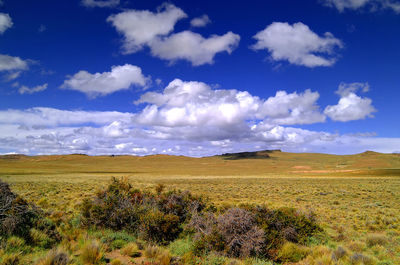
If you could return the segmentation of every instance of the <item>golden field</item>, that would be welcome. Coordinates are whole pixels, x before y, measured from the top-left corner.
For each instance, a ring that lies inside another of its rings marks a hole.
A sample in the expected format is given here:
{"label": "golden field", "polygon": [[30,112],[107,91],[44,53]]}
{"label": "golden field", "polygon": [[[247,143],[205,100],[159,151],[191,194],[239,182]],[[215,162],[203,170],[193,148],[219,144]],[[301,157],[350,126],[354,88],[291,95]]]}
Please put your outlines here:
{"label": "golden field", "polygon": [[[83,155],[45,156],[24,156],[16,155],[0,156],[0,179],[11,184],[14,191],[48,211],[61,212],[67,216],[73,216],[83,198],[91,196],[99,188],[107,184],[111,176],[128,178],[131,183],[139,188],[152,189],[158,184],[165,184],[168,189],[189,190],[195,194],[207,196],[213,203],[221,206],[227,204],[265,204],[272,209],[285,206],[314,212],[329,237],[325,247],[332,249],[342,246],[350,253],[361,253],[372,258],[369,264],[400,264],[400,155],[369,152],[355,155],[342,156],[319,154],[299,154],[274,151],[266,153],[270,158],[241,159],[232,160],[219,156],[199,158],[159,155],[142,157],[126,156],[100,156],[94,157]],[[367,264],[365,260],[360,262],[351,264]],[[375,238],[381,239],[376,244]]]}

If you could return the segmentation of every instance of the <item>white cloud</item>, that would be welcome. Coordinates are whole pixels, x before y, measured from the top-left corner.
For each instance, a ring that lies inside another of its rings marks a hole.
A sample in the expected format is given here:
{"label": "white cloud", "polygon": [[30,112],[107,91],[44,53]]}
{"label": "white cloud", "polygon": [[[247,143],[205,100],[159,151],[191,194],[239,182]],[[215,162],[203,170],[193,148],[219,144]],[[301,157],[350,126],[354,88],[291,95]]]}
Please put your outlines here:
{"label": "white cloud", "polygon": [[20,95],[21,94],[31,94],[43,91],[47,89],[48,85],[46,82],[45,84],[36,86],[31,88],[30,88],[26,86],[21,86],[18,91]]}
{"label": "white cloud", "polygon": [[11,17],[10,18],[9,14],[4,13],[0,13],[0,34],[3,34],[7,29],[12,27],[13,23]]}
{"label": "white cloud", "polygon": [[342,41],[334,37],[331,33],[327,32],[322,36],[319,36],[315,33],[306,25],[300,22],[292,25],[286,23],[274,22],[258,33],[253,37],[258,41],[251,47],[255,50],[262,50],[266,49],[271,53],[271,58],[275,61],[280,61],[285,60],[292,64],[306,66],[306,67],[329,66],[333,65],[337,59],[334,52],[336,48],[342,48],[343,46]]}
{"label": "white cloud", "polygon": [[[325,121],[325,115],[321,113],[318,104],[319,94],[310,90],[301,93],[293,92],[279,91],[273,96],[263,99],[244,91],[234,90],[214,89],[205,83],[193,81],[189,82],[175,79],[161,92],[145,92],[136,103],[145,105],[142,110],[132,113],[109,111],[64,110],[40,107],[22,110],[9,109],[0,111],[0,153],[50,154],[83,153],[94,155],[107,154],[135,154],[140,155],[161,153],[197,156],[211,155],[232,152],[266,149],[281,149],[294,152],[318,152],[351,153],[364,151],[368,149],[384,152],[392,152],[400,149],[400,138],[381,138],[368,134],[339,135],[321,131],[314,131],[291,127],[297,124],[316,123]],[[352,99],[356,92],[365,89],[367,83],[356,83],[348,84],[342,83],[337,92],[344,99]],[[356,107],[363,109],[363,104],[358,102]],[[352,114],[358,111],[344,111]],[[340,112],[338,115],[349,117]]]}
{"label": "white cloud", "polygon": [[126,123],[130,122],[134,114],[128,113],[124,113],[113,111],[102,111],[104,112],[94,111],[68,110],[61,110],[52,108],[38,107],[22,110],[0,110],[0,124],[6,124],[24,126],[39,127],[37,128],[46,127],[67,126],[85,124],[87,123],[99,125],[106,125],[118,120],[123,121]]}
{"label": "white cloud", "polygon": [[303,124],[322,122],[326,119],[320,112],[316,102],[319,97],[319,93],[308,90],[300,94],[281,91],[274,96],[264,100],[252,95],[246,91],[228,90],[213,90],[207,84],[200,82],[185,82],[179,79],[174,79],[165,89],[163,93],[147,92],[135,104],[145,103],[149,104],[133,119],[139,124],[164,127],[161,132],[168,134],[180,127],[179,135],[183,137],[211,140],[208,138],[213,136],[217,140],[234,137],[250,137],[252,126],[257,120],[261,120],[271,128],[278,125]]}
{"label": "white cloud", "polygon": [[11,81],[16,79],[20,76],[22,72],[20,71],[15,71],[17,72],[12,72],[8,74],[7,73],[6,79],[7,81]]}
{"label": "white cloud", "polygon": [[199,17],[193,18],[190,22],[191,26],[194,27],[204,27],[209,24],[211,23],[211,21],[207,14],[205,14]]}
{"label": "white cloud", "polygon": [[124,37],[123,44],[123,52],[128,54],[136,52],[148,46],[152,55],[172,62],[179,60],[186,60],[191,62],[195,66],[206,64],[212,64],[216,54],[222,52],[230,53],[237,47],[240,40],[240,36],[231,32],[221,35],[212,35],[206,38],[199,34],[191,31],[184,31],[176,33],[172,33],[175,25],[179,20],[188,17],[181,9],[171,4],[163,4],[156,14],[146,10],[130,10],[111,16],[107,19]]}
{"label": "white cloud", "polygon": [[323,0],[323,3],[328,6],[335,8],[339,11],[342,12],[346,10],[347,9],[351,10],[355,10],[365,8],[372,12],[384,9],[390,9],[394,11],[396,13],[400,13],[400,4],[398,1],[394,0]]}
{"label": "white cloud", "polygon": [[267,116],[268,123],[285,125],[294,124],[311,124],[325,121],[325,116],[319,112],[319,107],[316,103],[319,98],[319,93],[307,90],[303,93],[299,94],[295,92],[290,94],[284,91],[278,91],[275,96],[267,99],[263,104],[258,113],[259,117]]}
{"label": "white cloud", "polygon": [[229,32],[223,35],[213,35],[208,38],[204,38],[199,34],[188,31],[184,31],[179,33],[173,34],[165,38],[154,40],[150,45],[152,55],[164,59],[171,61],[175,61],[180,59],[184,59],[190,61],[195,66],[206,64],[212,64],[214,58],[217,53],[224,52],[230,53],[237,47],[240,40],[240,36],[231,32]]}
{"label": "white cloud", "polygon": [[0,54],[0,71],[20,70],[26,70],[28,67],[28,65],[27,61],[25,61],[18,57],[14,57],[7,55]]}
{"label": "white cloud", "polygon": [[347,83],[341,82],[338,89],[335,93],[343,97],[344,97],[350,94],[351,93],[355,93],[360,90],[364,93],[368,92],[370,88],[369,84],[366,82],[367,83],[357,82],[351,83]]}
{"label": "white cloud", "polygon": [[124,37],[124,42],[123,47],[125,53],[133,53],[142,49],[146,45],[152,42],[156,37],[166,35],[173,31],[174,27],[178,20],[179,20],[188,16],[180,9],[171,4],[165,4],[155,13],[145,10],[130,10],[108,17],[107,21],[112,23],[112,24]]}
{"label": "white cloud", "polygon": [[104,96],[113,93],[117,91],[129,89],[133,85],[142,87],[146,87],[150,79],[150,78],[143,75],[141,68],[130,64],[126,64],[122,66],[113,66],[110,72],[97,73],[93,74],[82,70],[65,80],[61,88],[76,90],[86,94],[89,98],[94,98],[98,96]]}
{"label": "white cloud", "polygon": [[363,98],[355,94],[359,90],[365,92],[369,91],[369,87],[368,83],[341,83],[336,93],[341,97],[337,105],[330,105],[325,108],[324,113],[334,121],[340,121],[344,122],[348,121],[364,119],[367,117],[373,117],[373,113],[377,111],[372,104],[372,100],[368,98]]}
{"label": "white cloud", "polygon": [[93,7],[114,7],[120,4],[120,0],[82,0],[82,5],[92,8]]}

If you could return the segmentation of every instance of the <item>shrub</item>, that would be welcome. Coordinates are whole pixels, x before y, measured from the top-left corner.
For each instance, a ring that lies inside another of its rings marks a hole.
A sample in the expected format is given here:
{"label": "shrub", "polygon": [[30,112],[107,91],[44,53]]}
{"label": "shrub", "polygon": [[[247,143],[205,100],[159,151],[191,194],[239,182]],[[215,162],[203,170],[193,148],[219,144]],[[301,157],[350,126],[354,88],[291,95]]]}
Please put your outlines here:
{"label": "shrub", "polygon": [[33,227],[30,231],[30,235],[31,239],[34,244],[43,248],[47,248],[51,246],[54,242],[54,240],[50,239],[47,234],[34,228]]}
{"label": "shrub", "polygon": [[118,240],[114,240],[111,244],[111,248],[114,250],[115,249],[120,249],[124,247],[127,243],[126,241],[120,239],[116,239]]}
{"label": "shrub", "polygon": [[6,243],[6,248],[4,249],[8,252],[18,252],[22,250],[26,247],[25,242],[25,240],[21,238],[14,236],[10,236],[12,237],[9,237]]}
{"label": "shrub", "polygon": [[290,242],[286,242],[279,251],[278,254],[278,259],[283,262],[297,262],[301,260],[307,256],[310,252],[310,251],[307,247],[298,245],[294,243]]}
{"label": "shrub", "polygon": [[99,242],[95,241],[91,241],[86,243],[83,247],[82,252],[80,256],[81,260],[84,264],[98,264],[102,261],[103,255],[102,248]]}
{"label": "shrub", "polygon": [[54,250],[50,250],[46,256],[38,261],[35,265],[67,265],[69,262],[69,256],[66,252],[61,250],[53,249]]}
{"label": "shrub", "polygon": [[186,229],[195,231],[193,249],[195,254],[199,255],[206,252],[213,251],[223,252],[227,255],[233,257],[267,257],[277,259],[277,252],[286,241],[294,243],[303,244],[307,243],[311,238],[323,230],[316,223],[313,215],[307,216],[300,213],[293,209],[287,208],[275,210],[270,210],[264,207],[243,206],[246,208],[228,208],[224,213],[217,217],[212,213],[194,214]]}
{"label": "shrub", "polygon": [[143,216],[142,215],[141,221],[140,234],[144,239],[152,242],[164,244],[173,240],[176,239],[182,230],[180,227],[179,217],[175,215],[171,214],[164,214],[158,210],[154,210],[149,212]]}
{"label": "shrub", "polygon": [[169,245],[169,249],[170,251],[173,255],[182,256],[191,251],[193,246],[193,243],[189,236],[184,239],[178,239],[174,241]]}
{"label": "shrub", "polygon": [[10,188],[8,184],[0,181],[0,236],[6,237],[12,235],[19,236],[25,238],[29,238],[29,230],[34,227],[35,223],[40,216],[40,212],[34,205],[30,204],[25,200],[21,197],[13,193]]}
{"label": "shrub", "polygon": [[30,242],[36,239],[31,236],[39,235],[35,232],[31,233],[32,229],[35,229],[41,231],[47,236],[48,241],[44,246],[47,247],[61,239],[59,235],[54,224],[44,216],[44,213],[34,205],[29,203],[24,199],[18,195],[13,193],[7,183],[0,181],[0,240],[3,238],[7,238],[11,236],[17,236],[23,238],[27,241]]}
{"label": "shrub", "polygon": [[283,208],[275,210],[270,210],[263,206],[259,206],[251,209],[254,214],[258,224],[264,231],[266,235],[266,240],[270,248],[278,248],[284,240],[295,243],[305,244],[312,236],[322,231],[322,229],[317,225],[314,214],[306,215],[292,208]]}
{"label": "shrub", "polygon": [[86,226],[91,226],[107,228],[115,230],[126,230],[142,236],[146,239],[155,242],[165,244],[176,239],[179,234],[182,230],[180,225],[189,220],[193,212],[200,212],[205,206],[203,199],[199,197],[195,197],[188,192],[172,191],[163,193],[161,187],[156,194],[142,192],[133,188],[126,180],[113,178],[108,186],[104,189],[97,192],[95,197],[91,199],[85,199],[81,206],[82,224]]}
{"label": "shrub", "polygon": [[140,252],[138,247],[136,243],[128,243],[126,246],[121,249],[121,253],[124,255],[126,255],[132,257],[139,257],[141,256],[141,252]]}
{"label": "shrub", "polygon": [[235,257],[247,257],[251,255],[257,256],[261,252],[264,241],[264,231],[257,227],[254,216],[253,214],[243,209],[237,208],[231,208],[222,215],[218,217],[217,224],[217,228],[221,235],[226,245],[227,255]]}

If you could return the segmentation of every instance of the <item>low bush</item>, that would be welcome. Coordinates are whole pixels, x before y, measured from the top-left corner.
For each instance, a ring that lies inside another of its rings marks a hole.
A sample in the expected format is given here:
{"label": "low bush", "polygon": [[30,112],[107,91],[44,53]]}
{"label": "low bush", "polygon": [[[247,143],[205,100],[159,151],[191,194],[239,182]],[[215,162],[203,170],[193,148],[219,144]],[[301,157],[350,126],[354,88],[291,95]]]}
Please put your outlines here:
{"label": "low bush", "polygon": [[97,227],[110,228],[114,230],[126,230],[141,236],[145,239],[157,243],[165,244],[176,239],[182,230],[181,225],[189,220],[193,212],[200,212],[206,205],[202,198],[193,196],[189,192],[171,191],[163,193],[161,188],[157,188],[157,194],[153,194],[148,192],[143,192],[133,188],[125,179],[121,179],[113,178],[107,188],[97,192],[94,198],[84,200],[81,207],[82,219],[82,224],[86,226],[93,226]]}
{"label": "low bush", "polygon": [[19,251],[25,252],[26,247],[27,247],[24,239],[14,236],[12,236],[8,238],[5,245],[5,249],[6,251],[11,253],[14,252],[21,252]]}
{"label": "low bush", "polygon": [[139,233],[140,236],[144,239],[151,242],[155,242],[164,244],[176,239],[182,230],[180,224],[179,217],[173,214],[165,214],[158,210],[154,210],[148,212],[141,217],[141,223]]}
{"label": "low bush", "polygon": [[[20,196],[12,192],[8,184],[4,182],[0,181],[0,243],[8,238],[12,236],[17,236],[24,239],[29,243],[34,243],[38,236],[43,239],[46,237],[46,242],[42,247],[49,247],[61,238],[57,232],[54,224],[46,218],[44,213],[36,206],[28,202]],[[42,231],[40,237],[37,231]]]}
{"label": "low bush", "polygon": [[172,242],[171,243],[168,247],[170,251],[173,255],[182,256],[183,256],[191,251],[193,247],[193,242],[190,237],[186,237],[185,239],[178,239]]}
{"label": "low bush", "polygon": [[268,258],[273,259],[278,259],[278,251],[286,241],[299,244],[306,244],[312,236],[323,231],[317,224],[313,216],[307,216],[298,212],[293,209],[283,208],[285,209],[271,210],[261,206],[255,207],[248,206],[244,208],[229,208],[222,214],[217,216],[213,213],[204,213],[201,215],[194,215],[187,228],[195,231],[194,241],[194,250],[196,254],[200,254],[211,251],[223,252],[230,257],[247,257],[251,256]]}

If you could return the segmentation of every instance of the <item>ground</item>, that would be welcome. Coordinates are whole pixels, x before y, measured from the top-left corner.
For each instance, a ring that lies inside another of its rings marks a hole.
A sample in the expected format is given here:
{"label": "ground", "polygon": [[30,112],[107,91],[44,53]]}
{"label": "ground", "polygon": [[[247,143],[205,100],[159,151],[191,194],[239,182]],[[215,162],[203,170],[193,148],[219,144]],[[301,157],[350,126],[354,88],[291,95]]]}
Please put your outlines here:
{"label": "ground", "polygon": [[[327,244],[333,248],[340,246],[375,257],[379,261],[393,262],[381,264],[400,264],[400,155],[369,152],[351,156],[339,156],[316,154],[294,154],[274,151],[268,153],[271,158],[230,160],[220,156],[201,158],[178,157],[161,155],[144,157],[120,156],[110,157],[106,156],[96,157],[81,155],[55,156],[0,156],[0,179],[11,184],[13,190],[45,209],[64,212],[68,215],[73,215],[82,199],[92,195],[96,189],[107,184],[111,176],[126,177],[139,188],[152,189],[159,183],[165,184],[168,189],[189,190],[196,194],[206,195],[216,205],[253,203],[264,204],[272,208],[287,206],[297,208],[304,211],[313,211],[331,239]],[[384,246],[370,244],[368,239],[377,234],[383,234],[387,241]]]}

